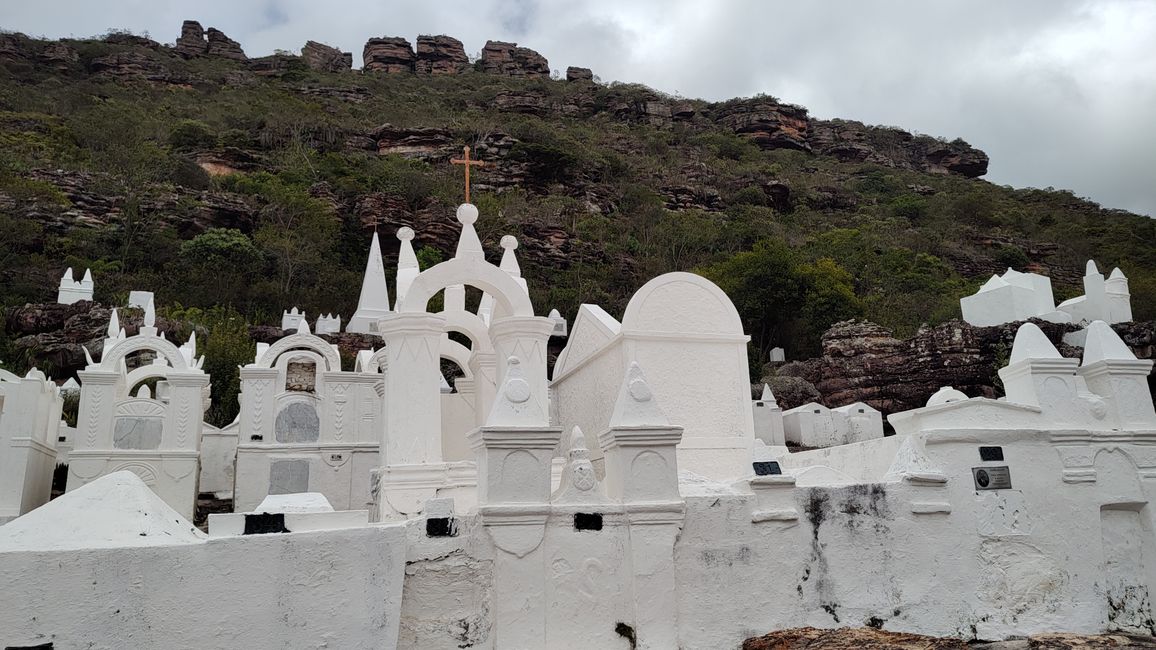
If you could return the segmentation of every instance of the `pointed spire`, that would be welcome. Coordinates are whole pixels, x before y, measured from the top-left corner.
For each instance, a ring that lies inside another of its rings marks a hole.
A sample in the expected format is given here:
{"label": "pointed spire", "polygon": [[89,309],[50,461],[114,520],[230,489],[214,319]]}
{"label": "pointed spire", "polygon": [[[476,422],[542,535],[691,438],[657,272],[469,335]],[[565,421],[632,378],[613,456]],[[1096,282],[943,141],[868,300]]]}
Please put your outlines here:
{"label": "pointed spire", "polygon": [[120,330],[120,324],[117,309],[113,308],[111,312],[110,318],[106,334],[108,339],[116,339]]}
{"label": "pointed spire", "polygon": [[1035,324],[1029,322],[1020,326],[1014,340],[1009,364],[1031,359],[1058,359],[1062,357],[1051,342]]}
{"label": "pointed spire", "polygon": [[775,398],[768,383],[764,383],[761,397],[761,401],[766,402],[774,402]]}
{"label": "pointed spire", "polygon": [[195,330],[193,330],[186,344],[190,351],[192,356],[196,356],[197,347],[197,343],[196,339]]}
{"label": "pointed spire", "polygon": [[92,275],[90,269],[86,269],[82,281],[84,283],[92,283],[93,281]]}
{"label": "pointed spire", "polygon": [[82,349],[84,352],[86,362],[86,366],[92,366],[96,365],[92,357],[90,352],[87,347],[82,345]]}
{"label": "pointed spire", "polygon": [[73,270],[72,267],[68,267],[65,272],[62,278],[62,281],[74,282]]}
{"label": "pointed spire", "polygon": [[670,424],[658,404],[637,362],[632,361],[627,371],[619,392],[610,421],[610,428],[638,426],[662,426]]}
{"label": "pointed spire", "polygon": [[1119,267],[1115,267],[1111,273],[1108,279],[1115,280],[1126,280],[1127,278]]}
{"label": "pointed spire", "polygon": [[365,269],[358,306],[358,310],[372,310],[376,312],[388,312],[390,308],[390,303],[378,234],[375,232],[372,238],[370,250]]}
{"label": "pointed spire", "polygon": [[310,328],[306,317],[302,317],[299,322],[297,330],[297,334],[304,334],[308,335],[311,334]]}
{"label": "pointed spire", "polygon": [[518,239],[511,235],[504,235],[500,241],[500,245],[504,250],[501,260],[500,265],[501,270],[505,271],[513,277],[521,277],[521,270],[515,252],[519,244]]}
{"label": "pointed spire", "polygon": [[1086,332],[1082,365],[1086,366],[1097,361],[1124,360],[1136,360],[1135,356],[1124,342],[1108,324],[1100,320],[1096,320],[1089,325]]}
{"label": "pointed spire", "polygon": [[138,390],[136,397],[143,399],[151,399],[152,395],[151,390],[147,384],[141,386]]}
{"label": "pointed spire", "polygon": [[401,303],[407,293],[410,286],[420,272],[419,264],[412,244],[415,234],[412,228],[407,226],[399,229],[396,236],[400,242],[397,267],[396,286],[396,296],[397,304]]}
{"label": "pointed spire", "polygon": [[1094,260],[1088,260],[1086,267],[1086,271],[1085,276],[1099,275],[1098,268]]}
{"label": "pointed spire", "polygon": [[523,426],[544,426],[548,424],[548,418],[543,406],[534,397],[530,386],[524,375],[518,357],[512,356],[507,360],[505,376],[486,422],[486,427]]}
{"label": "pointed spire", "polygon": [[993,275],[980,289],[980,291],[989,291],[1010,285],[1009,283],[997,275]]}
{"label": "pointed spire", "polygon": [[144,327],[148,327],[150,328],[155,327],[155,318],[156,318],[154,301],[151,297],[145,306],[144,313]]}
{"label": "pointed spire", "polygon": [[484,251],[474,226],[479,214],[477,207],[467,203],[459,206],[456,213],[457,220],[461,223],[462,229],[455,254],[455,258],[475,257],[484,260]]}

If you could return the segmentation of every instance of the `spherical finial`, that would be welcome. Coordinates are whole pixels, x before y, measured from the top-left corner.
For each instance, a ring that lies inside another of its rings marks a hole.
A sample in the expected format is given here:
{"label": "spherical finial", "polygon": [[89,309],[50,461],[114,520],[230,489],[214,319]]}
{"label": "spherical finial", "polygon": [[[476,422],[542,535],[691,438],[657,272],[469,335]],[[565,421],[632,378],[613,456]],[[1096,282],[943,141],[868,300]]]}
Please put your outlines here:
{"label": "spherical finial", "polygon": [[412,228],[407,226],[403,226],[397,231],[396,235],[398,240],[403,241],[410,241],[414,239],[415,233]]}
{"label": "spherical finial", "polygon": [[456,215],[458,221],[464,225],[472,225],[477,221],[479,213],[477,207],[469,203],[464,203],[457,208]]}
{"label": "spherical finial", "polygon": [[511,235],[506,235],[501,238],[500,243],[501,248],[508,250],[516,250],[519,244],[517,238]]}

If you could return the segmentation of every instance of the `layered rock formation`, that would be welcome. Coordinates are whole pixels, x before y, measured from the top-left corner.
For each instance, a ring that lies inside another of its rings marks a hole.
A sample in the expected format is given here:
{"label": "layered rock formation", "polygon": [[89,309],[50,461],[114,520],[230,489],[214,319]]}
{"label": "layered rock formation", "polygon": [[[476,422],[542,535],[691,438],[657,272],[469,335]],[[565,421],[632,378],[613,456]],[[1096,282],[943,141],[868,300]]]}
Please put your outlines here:
{"label": "layered rock formation", "polygon": [[410,72],[414,70],[415,54],[411,45],[406,39],[399,37],[376,37],[368,40],[363,50],[363,72],[383,72],[387,73]]}
{"label": "layered rock formation", "polygon": [[859,121],[837,120],[811,120],[808,141],[814,152],[835,157],[845,162],[867,162],[902,168],[939,173],[953,172],[970,177],[977,177],[987,173],[988,155],[960,140],[945,142],[926,136],[917,136],[899,129],[867,126]]}
{"label": "layered rock formation", "polygon": [[[954,320],[932,327],[923,327],[909,340],[896,339],[886,328],[866,321],[846,321],[832,326],[822,337],[822,356],[810,360],[768,365],[765,378],[779,396],[777,384],[784,377],[792,377],[782,385],[796,390],[800,378],[815,387],[824,406],[835,407],[861,401],[888,414],[924,406],[928,398],[942,386],[951,386],[973,397],[996,398],[1002,394],[997,371],[1006,364],[1019,323],[1011,323],[994,327],[977,327]],[[1139,358],[1153,358],[1155,322],[1113,325]],[[1079,327],[1033,320],[1065,356],[1078,358],[1083,351],[1063,343],[1063,335]],[[791,408],[802,405],[784,396],[782,407]]]}
{"label": "layered rock formation", "polygon": [[727,102],[718,107],[713,114],[715,121],[736,133],[749,139],[763,149],[776,149],[783,148],[808,151],[812,148],[808,141],[810,121],[805,108],[780,103],[772,98],[755,98],[753,99]]}
{"label": "layered rock formation", "polygon": [[567,81],[593,81],[593,74],[591,69],[571,66],[566,69],[566,77]]}
{"label": "layered rock formation", "polygon": [[307,67],[311,69],[326,72],[339,72],[350,71],[352,64],[352,52],[341,52],[339,49],[310,40],[302,47],[301,55]]}
{"label": "layered rock formation", "polygon": [[516,43],[497,41],[487,41],[482,51],[480,59],[482,70],[487,73],[515,77],[542,78],[549,78],[550,72],[548,61],[533,49],[518,47]]}
{"label": "layered rock formation", "polygon": [[469,67],[469,61],[461,41],[445,35],[419,35],[417,39],[416,56],[414,67],[415,72],[419,74],[458,74]]}
{"label": "layered rock formation", "polygon": [[223,58],[241,61],[246,61],[247,57],[238,42],[229,38],[221,31],[215,28],[204,29],[198,21],[186,20],[182,25],[180,37],[176,41],[174,52],[186,58],[205,56]]}

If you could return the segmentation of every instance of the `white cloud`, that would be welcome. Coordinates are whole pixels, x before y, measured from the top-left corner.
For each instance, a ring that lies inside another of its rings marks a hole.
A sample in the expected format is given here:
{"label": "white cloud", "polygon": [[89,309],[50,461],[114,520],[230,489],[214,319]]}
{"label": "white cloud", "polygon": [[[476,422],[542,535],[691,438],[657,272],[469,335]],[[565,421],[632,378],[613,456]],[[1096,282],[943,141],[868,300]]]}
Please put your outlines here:
{"label": "white cloud", "polygon": [[813,2],[749,0],[592,0],[583,3],[555,0],[484,0],[411,3],[364,0],[340,3],[299,0],[251,2],[203,0],[195,5],[155,0],[95,3],[84,0],[44,0],[34,3],[9,3],[0,12],[3,27],[51,37],[92,35],[115,27],[148,32],[161,42],[173,42],[185,17],[224,30],[255,57],[279,49],[296,50],[309,38],[353,50],[356,63],[368,36],[447,33],[463,41],[469,54],[479,51],[486,39],[513,40],[542,52],[557,70],[573,64],[592,68],[602,79],[641,82],[666,92],[712,100],[765,92],[805,106],[818,117],[844,117],[968,141],[990,153],[989,181],[1020,186],[1067,188],[1107,205],[1156,215],[1156,73],[1156,3],[1144,0],[1017,0],[943,0],[915,3],[894,0]]}

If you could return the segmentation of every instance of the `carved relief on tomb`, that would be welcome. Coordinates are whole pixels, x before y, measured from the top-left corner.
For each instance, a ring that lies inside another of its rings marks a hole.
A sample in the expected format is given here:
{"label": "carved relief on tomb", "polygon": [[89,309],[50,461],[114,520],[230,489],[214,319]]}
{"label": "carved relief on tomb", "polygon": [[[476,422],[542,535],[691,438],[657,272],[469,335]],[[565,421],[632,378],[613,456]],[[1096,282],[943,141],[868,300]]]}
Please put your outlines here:
{"label": "carved relief on tomb", "polygon": [[151,487],[156,485],[157,477],[154,468],[147,464],[134,462],[132,463],[124,463],[112,469],[109,473],[114,473],[120,471],[130,471],[135,474],[147,485]]}

